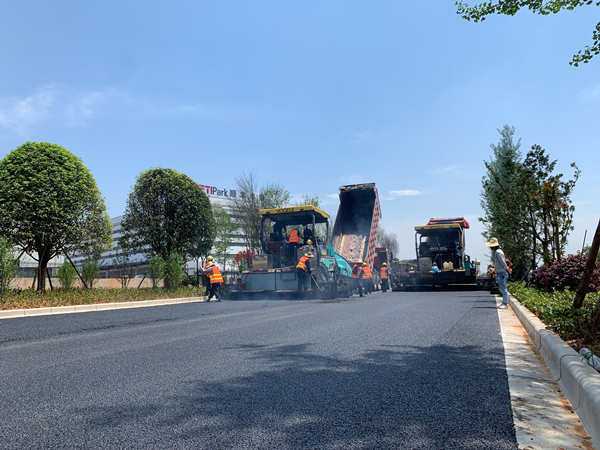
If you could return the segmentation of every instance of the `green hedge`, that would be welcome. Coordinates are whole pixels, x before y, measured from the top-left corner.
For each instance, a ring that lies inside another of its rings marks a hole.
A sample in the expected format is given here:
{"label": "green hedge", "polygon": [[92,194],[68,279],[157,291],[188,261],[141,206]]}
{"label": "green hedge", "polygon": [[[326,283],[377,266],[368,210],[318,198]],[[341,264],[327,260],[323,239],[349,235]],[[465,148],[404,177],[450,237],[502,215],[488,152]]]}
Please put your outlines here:
{"label": "green hedge", "polygon": [[508,288],[509,292],[546,324],[546,328],[555,332],[566,341],[576,341],[592,345],[599,341],[598,336],[591,336],[588,331],[595,305],[600,297],[600,293],[588,294],[581,309],[573,309],[574,292],[567,288],[563,291],[556,291],[548,292],[540,291],[535,288],[528,288],[522,283],[509,283]]}
{"label": "green hedge", "polygon": [[97,288],[93,289],[51,290],[40,292],[30,290],[16,291],[8,291],[0,301],[0,310],[66,306],[101,303],[124,302],[161,299],[195,297],[205,294],[205,288],[183,287],[175,290],[157,289],[148,288],[112,289]]}

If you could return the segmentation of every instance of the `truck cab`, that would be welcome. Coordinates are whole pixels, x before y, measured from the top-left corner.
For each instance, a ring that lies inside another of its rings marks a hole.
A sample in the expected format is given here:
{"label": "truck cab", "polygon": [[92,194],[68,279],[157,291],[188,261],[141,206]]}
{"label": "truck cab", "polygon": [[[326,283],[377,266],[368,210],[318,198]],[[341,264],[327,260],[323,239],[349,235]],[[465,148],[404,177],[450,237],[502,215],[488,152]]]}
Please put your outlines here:
{"label": "truck cab", "polygon": [[[443,286],[455,284],[476,286],[476,268],[471,264],[470,257],[466,254],[465,237],[464,230],[469,228],[468,222],[462,217],[446,218],[430,219],[426,226],[414,226],[415,232],[415,248],[417,260],[417,267],[409,273],[409,277],[406,281],[406,286]],[[437,265],[437,271],[432,270]]]}

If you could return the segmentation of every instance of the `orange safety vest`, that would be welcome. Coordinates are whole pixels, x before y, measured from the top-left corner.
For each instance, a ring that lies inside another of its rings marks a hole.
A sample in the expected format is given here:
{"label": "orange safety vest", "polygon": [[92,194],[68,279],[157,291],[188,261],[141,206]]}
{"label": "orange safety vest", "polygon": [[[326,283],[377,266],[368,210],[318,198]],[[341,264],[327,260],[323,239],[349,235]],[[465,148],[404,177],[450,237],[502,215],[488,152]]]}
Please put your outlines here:
{"label": "orange safety vest", "polygon": [[301,269],[305,271],[305,272],[307,271],[306,260],[307,262],[310,258],[306,256],[302,256],[298,263],[296,267],[297,269]]}
{"label": "orange safety vest", "polygon": [[381,271],[381,279],[388,279],[388,268],[386,267],[382,267],[380,273]]}
{"label": "orange safety vest", "polygon": [[219,283],[223,283],[223,279],[220,271],[215,264],[212,267],[212,271],[213,271],[212,275],[208,274],[210,279],[211,284]]}
{"label": "orange safety vest", "polygon": [[367,266],[364,266],[363,269],[363,275],[362,279],[371,279],[372,277],[371,269]]}
{"label": "orange safety vest", "polygon": [[360,266],[357,264],[355,264],[352,269],[352,278],[358,278],[358,275],[360,271]]}
{"label": "orange safety vest", "polygon": [[290,233],[289,239],[289,243],[299,243],[300,241],[300,239],[298,230],[292,230]]}

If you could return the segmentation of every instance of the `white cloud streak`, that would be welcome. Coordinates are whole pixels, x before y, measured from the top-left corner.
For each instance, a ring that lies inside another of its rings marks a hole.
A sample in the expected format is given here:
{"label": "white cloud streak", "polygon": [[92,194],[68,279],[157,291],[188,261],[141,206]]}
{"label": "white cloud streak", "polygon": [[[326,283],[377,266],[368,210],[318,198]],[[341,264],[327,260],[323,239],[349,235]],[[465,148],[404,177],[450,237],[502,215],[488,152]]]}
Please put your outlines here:
{"label": "white cloud streak", "polygon": [[144,117],[149,118],[169,118],[194,117],[209,120],[252,119],[258,116],[251,112],[232,108],[226,105],[190,104],[177,104],[137,95],[124,91],[108,88],[92,91],[83,91],[59,84],[51,84],[40,87],[33,93],[23,98],[13,97],[0,98],[0,127],[7,129],[25,136],[38,126],[49,123],[53,125],[71,128],[75,127],[80,128],[88,126],[91,121],[104,117],[118,118],[123,119]]}
{"label": "white cloud streak", "polygon": [[600,84],[593,86],[591,86],[579,92],[579,95],[584,101],[589,102],[593,101],[599,97],[600,97]]}
{"label": "white cloud streak", "polygon": [[423,195],[423,192],[417,190],[411,189],[407,189],[403,190],[394,190],[389,192],[387,196],[382,197],[382,199],[387,200],[394,200],[400,197],[409,196]]}

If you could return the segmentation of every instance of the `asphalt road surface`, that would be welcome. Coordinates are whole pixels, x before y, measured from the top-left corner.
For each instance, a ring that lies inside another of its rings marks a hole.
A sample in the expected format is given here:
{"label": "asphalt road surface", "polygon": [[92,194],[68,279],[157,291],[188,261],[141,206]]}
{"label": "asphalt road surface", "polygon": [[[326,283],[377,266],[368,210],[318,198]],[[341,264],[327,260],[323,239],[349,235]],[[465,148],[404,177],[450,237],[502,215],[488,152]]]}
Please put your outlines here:
{"label": "asphalt road surface", "polygon": [[517,449],[500,328],[494,297],[485,292],[427,292],[378,294],[339,301],[227,301],[0,320],[0,449],[60,448],[249,449]]}

